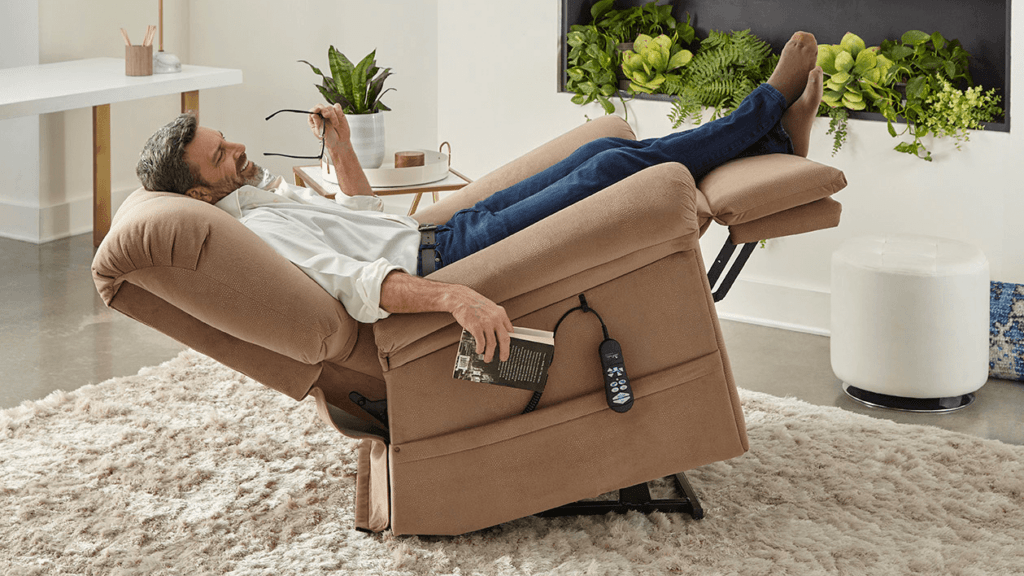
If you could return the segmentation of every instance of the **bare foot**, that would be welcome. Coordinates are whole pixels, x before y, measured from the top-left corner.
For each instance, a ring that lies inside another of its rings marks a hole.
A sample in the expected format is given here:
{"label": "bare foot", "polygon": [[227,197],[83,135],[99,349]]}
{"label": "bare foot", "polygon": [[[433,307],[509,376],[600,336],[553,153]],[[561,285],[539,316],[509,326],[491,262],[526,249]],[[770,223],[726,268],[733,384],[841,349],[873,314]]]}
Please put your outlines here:
{"label": "bare foot", "polygon": [[823,93],[823,73],[822,68],[817,66],[808,73],[803,94],[784,112],[781,122],[783,129],[788,133],[793,144],[795,154],[806,158],[809,151],[810,133],[813,121],[817,114]]}
{"label": "bare foot", "polygon": [[782,51],[779,61],[768,82],[785,96],[787,105],[792,105],[804,90],[807,83],[807,74],[816,64],[818,48],[815,38],[812,34],[805,32],[795,32]]}

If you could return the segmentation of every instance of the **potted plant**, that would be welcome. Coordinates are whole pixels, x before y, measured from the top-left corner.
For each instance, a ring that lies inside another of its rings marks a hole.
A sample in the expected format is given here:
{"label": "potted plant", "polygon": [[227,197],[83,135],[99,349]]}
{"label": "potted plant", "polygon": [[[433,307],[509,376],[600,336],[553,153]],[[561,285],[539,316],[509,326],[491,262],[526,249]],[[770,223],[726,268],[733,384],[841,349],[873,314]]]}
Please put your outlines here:
{"label": "potted plant", "polygon": [[622,69],[629,82],[629,91],[653,94],[665,83],[680,82],[680,73],[676,71],[690,62],[694,54],[678,45],[675,33],[672,37],[663,34],[653,38],[643,33],[637,37],[630,50],[624,51]]}
{"label": "potted plant", "polygon": [[847,132],[848,110],[882,110],[895,93],[886,80],[889,71],[893,66],[893,62],[880,52],[879,47],[867,47],[863,39],[848,31],[837,45],[821,44],[818,49],[817,63],[828,78],[825,82],[821,107],[831,119],[828,133],[834,136],[833,155],[838,152],[845,140]]}
{"label": "potted plant", "polygon": [[[391,110],[380,101],[383,95],[394,88],[383,89],[384,82],[391,74],[391,68],[380,69],[375,62],[375,49],[356,65],[333,46],[329,46],[328,59],[332,75],[327,76],[309,62],[300,60],[311,68],[313,72],[322,77],[322,83],[316,86],[329,105],[340,104],[349,124],[352,144],[362,169],[380,168],[384,159],[385,136],[383,111]],[[321,162],[324,179],[331,182],[337,182],[337,176],[329,156],[325,155]]]}
{"label": "potted plant", "polygon": [[677,28],[677,22],[671,14],[673,8],[672,4],[659,6],[655,0],[644,5],[615,9],[613,0],[600,0],[591,7],[592,23],[587,25],[572,25],[566,39],[569,49],[567,60],[567,91],[575,93],[571,101],[581,106],[596,101],[601,104],[606,114],[614,113],[615,108],[609,99],[621,89],[626,91],[629,80],[622,81],[619,77],[624,52],[633,48],[629,44],[641,33],[654,37],[663,34],[679,33],[679,38],[688,43],[692,41],[694,32],[688,21]]}
{"label": "potted plant", "polygon": [[[930,133],[938,137],[951,136],[957,141],[956,148],[969,139],[968,130],[985,128],[982,123],[991,121],[1003,114],[994,88],[984,93],[980,87],[975,87],[969,71],[969,55],[958,40],[947,40],[938,31],[930,35],[917,29],[904,33],[899,42],[887,40],[882,43],[881,50],[895,63],[888,75],[888,81],[906,85],[899,96],[890,100],[881,110],[888,122],[888,129],[893,138],[908,133],[915,140],[898,144],[896,150],[931,161],[931,154],[926,149],[920,138]],[[898,135],[893,125],[897,115],[907,120],[907,128]],[[965,91],[960,88],[965,82],[970,87]]]}
{"label": "potted plant", "polygon": [[[819,45],[818,63],[828,77],[821,107],[832,117],[829,133],[834,135],[833,155],[838,151],[846,137],[847,110],[864,110],[881,113],[887,121],[889,134],[895,138],[908,133],[913,142],[901,142],[894,149],[928,161],[933,159],[920,138],[928,134],[954,137],[958,150],[961,143],[969,140],[968,130],[984,128],[983,124],[1003,114],[994,89],[985,92],[973,85],[968,68],[968,54],[957,40],[946,40],[938,31],[930,35],[918,30],[910,30],[898,41],[884,40],[879,47],[866,48],[862,39],[848,32],[839,45]],[[902,133],[898,133],[894,125],[900,117],[908,123]],[[964,91],[956,86],[963,81],[972,87]]]}

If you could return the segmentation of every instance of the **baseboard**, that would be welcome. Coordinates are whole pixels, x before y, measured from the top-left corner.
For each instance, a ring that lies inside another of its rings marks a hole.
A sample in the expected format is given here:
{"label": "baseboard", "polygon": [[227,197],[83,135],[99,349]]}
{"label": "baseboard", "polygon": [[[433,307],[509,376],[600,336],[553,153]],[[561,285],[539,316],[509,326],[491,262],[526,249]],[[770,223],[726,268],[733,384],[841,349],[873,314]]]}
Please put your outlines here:
{"label": "baseboard", "polygon": [[717,304],[718,317],[722,319],[824,336],[830,336],[830,292],[803,287],[784,285],[758,279],[744,279],[741,274],[725,298]]}
{"label": "baseboard", "polygon": [[[33,243],[41,244],[73,236],[92,232],[93,208],[93,199],[91,195],[41,208],[0,201],[0,237]],[[111,199],[113,213],[136,188],[112,191]]]}
{"label": "baseboard", "polygon": [[39,212],[38,208],[7,202],[0,201],[0,237],[38,244],[39,230]]}

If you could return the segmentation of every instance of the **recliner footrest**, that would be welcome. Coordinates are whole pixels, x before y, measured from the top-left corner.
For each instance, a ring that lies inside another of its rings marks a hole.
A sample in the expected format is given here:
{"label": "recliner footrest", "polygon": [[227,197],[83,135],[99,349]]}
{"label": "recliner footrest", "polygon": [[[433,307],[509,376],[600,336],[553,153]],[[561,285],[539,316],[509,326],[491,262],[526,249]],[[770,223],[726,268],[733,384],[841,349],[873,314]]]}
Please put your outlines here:
{"label": "recliner footrest", "polygon": [[841,204],[832,198],[822,198],[822,199],[773,214],[759,219],[730,226],[730,241],[734,244],[743,244],[756,241],[805,233],[838,226],[840,220],[842,208]]}

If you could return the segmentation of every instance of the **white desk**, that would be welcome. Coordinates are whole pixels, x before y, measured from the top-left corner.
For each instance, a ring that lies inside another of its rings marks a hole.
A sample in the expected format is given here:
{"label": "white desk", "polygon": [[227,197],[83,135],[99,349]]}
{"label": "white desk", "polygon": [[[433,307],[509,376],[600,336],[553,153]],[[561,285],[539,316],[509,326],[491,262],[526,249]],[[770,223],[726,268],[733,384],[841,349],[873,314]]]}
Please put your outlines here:
{"label": "white desk", "polygon": [[181,92],[181,110],[199,112],[198,90],[240,84],[242,80],[242,70],[183,65],[180,73],[135,77],[126,76],[124,59],[94,58],[81,60],[4,69],[0,69],[0,120],[10,118],[63,111],[91,106],[93,110],[93,148],[94,198],[93,221],[94,245],[98,246],[109,229],[111,216],[110,120],[110,104],[120,102]]}

